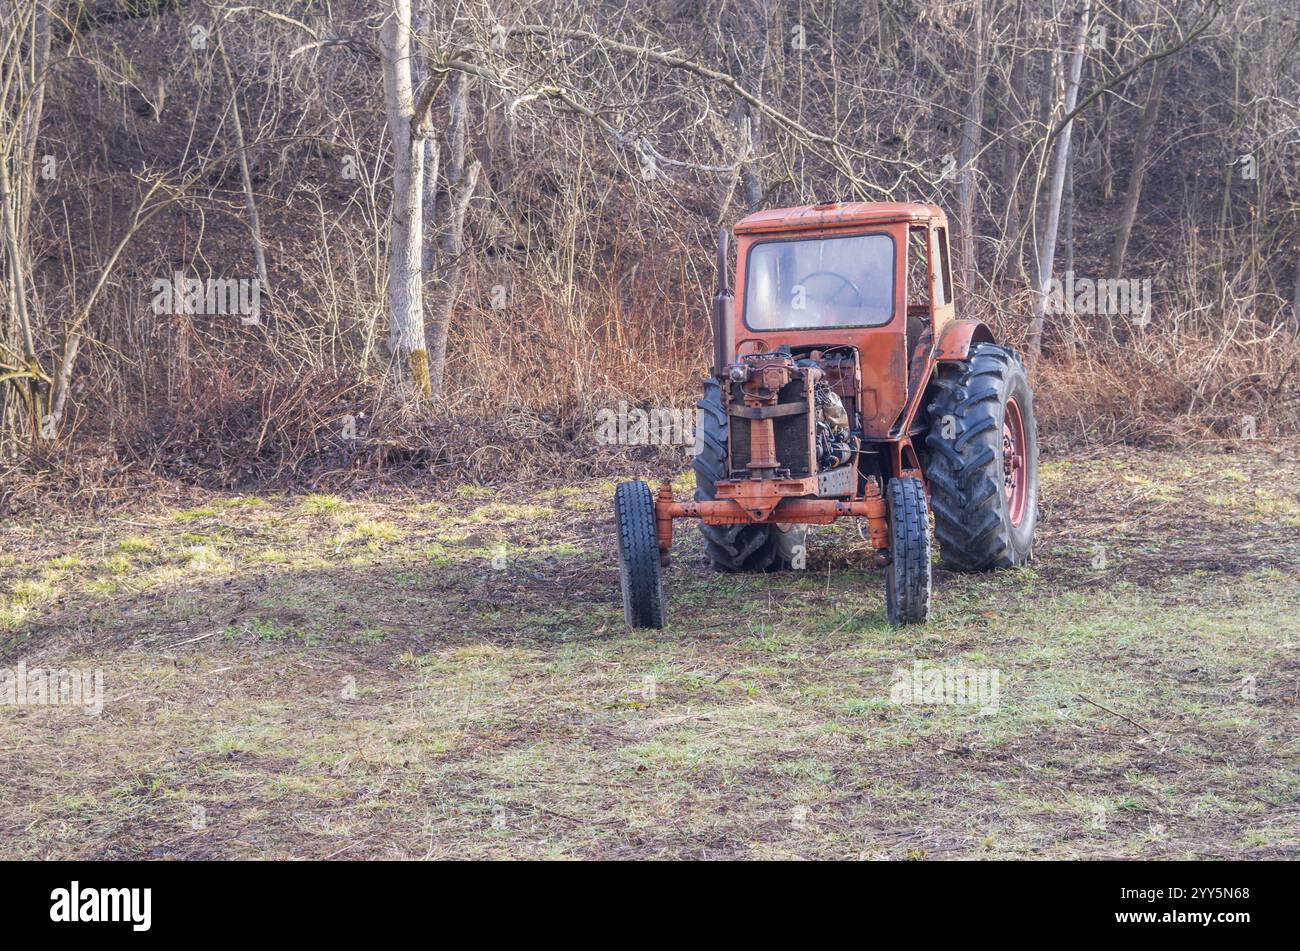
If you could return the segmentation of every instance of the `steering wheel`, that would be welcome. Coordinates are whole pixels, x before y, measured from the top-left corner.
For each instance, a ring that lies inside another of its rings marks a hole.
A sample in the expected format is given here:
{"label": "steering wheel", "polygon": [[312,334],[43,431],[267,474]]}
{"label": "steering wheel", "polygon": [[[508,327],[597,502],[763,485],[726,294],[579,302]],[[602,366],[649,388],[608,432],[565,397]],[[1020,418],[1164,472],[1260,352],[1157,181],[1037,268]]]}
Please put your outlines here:
{"label": "steering wheel", "polygon": [[820,270],[809,273],[797,282],[797,286],[805,285],[814,278],[823,277],[832,278],[837,280],[841,283],[832,294],[826,299],[828,303],[834,301],[846,288],[851,288],[858,298],[856,306],[861,307],[865,305],[865,298],[859,286],[849,278],[837,272]]}

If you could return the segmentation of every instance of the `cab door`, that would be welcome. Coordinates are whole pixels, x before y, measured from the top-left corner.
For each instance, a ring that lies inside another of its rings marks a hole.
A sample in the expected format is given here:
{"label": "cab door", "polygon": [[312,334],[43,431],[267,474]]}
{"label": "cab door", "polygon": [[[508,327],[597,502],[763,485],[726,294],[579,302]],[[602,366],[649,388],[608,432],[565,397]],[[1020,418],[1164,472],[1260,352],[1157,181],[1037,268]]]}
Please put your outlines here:
{"label": "cab door", "polygon": [[928,263],[930,287],[931,321],[933,332],[933,339],[938,340],[945,325],[955,319],[955,308],[953,297],[948,229],[946,225],[932,225],[928,227],[929,237],[929,248]]}

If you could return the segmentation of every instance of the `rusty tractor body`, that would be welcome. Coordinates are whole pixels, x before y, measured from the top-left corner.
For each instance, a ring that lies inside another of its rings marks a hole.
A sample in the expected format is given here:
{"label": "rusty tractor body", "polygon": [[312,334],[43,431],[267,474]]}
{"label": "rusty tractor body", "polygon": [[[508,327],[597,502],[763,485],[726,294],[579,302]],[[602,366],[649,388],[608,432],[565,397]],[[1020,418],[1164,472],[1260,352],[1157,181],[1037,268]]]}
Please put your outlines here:
{"label": "rusty tractor body", "polygon": [[677,518],[699,519],[708,557],[720,571],[762,571],[804,567],[806,527],[846,517],[865,518],[876,564],[886,568],[887,612],[891,624],[925,621],[930,609],[931,512],[945,567],[974,571],[1020,563],[1030,556],[1037,506],[1037,453],[1031,391],[1022,365],[981,322],[958,319],[953,298],[947,219],[937,206],[909,203],[827,203],[753,214],[736,224],[735,293],[727,280],[727,233],[720,234],[713,316],[714,360],[700,408],[694,459],[697,488],[694,499],[676,500],[666,482],[655,493],[642,481],[619,485],[616,502],[625,610],[629,626],[663,626],[662,575]]}

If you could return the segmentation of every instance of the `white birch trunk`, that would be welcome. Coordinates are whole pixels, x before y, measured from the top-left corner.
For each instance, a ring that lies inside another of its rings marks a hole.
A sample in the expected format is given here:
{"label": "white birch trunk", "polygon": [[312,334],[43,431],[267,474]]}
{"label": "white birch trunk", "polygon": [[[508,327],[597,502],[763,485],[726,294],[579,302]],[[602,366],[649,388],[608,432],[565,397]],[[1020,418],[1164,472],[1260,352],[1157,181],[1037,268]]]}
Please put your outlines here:
{"label": "white birch trunk", "polygon": [[393,199],[387,281],[389,322],[389,346],[399,380],[410,384],[417,394],[430,394],[428,354],[424,324],[422,277],[424,170],[424,140],[413,120],[415,103],[411,69],[412,8],[410,0],[393,0],[391,11],[382,28],[380,40],[386,110],[393,151]]}

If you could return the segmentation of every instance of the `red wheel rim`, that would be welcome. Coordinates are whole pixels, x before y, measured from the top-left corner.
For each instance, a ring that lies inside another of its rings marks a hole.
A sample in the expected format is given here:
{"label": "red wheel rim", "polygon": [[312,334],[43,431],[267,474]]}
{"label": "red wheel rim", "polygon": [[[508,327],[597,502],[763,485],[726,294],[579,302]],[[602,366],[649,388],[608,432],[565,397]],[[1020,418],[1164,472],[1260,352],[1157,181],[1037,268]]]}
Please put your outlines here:
{"label": "red wheel rim", "polygon": [[1005,406],[1003,428],[1003,455],[1004,491],[1011,525],[1018,526],[1024,518],[1026,506],[1028,481],[1027,449],[1022,414],[1015,400],[1010,398]]}

